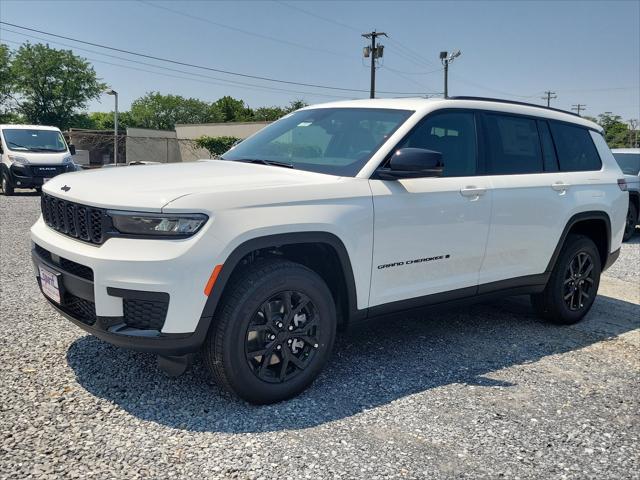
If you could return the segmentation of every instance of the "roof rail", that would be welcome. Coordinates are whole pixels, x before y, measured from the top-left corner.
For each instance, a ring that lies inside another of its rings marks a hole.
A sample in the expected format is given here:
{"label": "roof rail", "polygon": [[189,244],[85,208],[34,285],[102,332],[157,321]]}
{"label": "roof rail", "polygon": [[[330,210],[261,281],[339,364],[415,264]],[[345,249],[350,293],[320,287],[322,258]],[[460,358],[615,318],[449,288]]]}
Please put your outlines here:
{"label": "roof rail", "polygon": [[581,118],[584,118],[579,115],[573,112],[537,104],[530,103],[518,101],[485,97],[463,96],[454,96],[452,97],[448,97],[448,99],[459,100],[467,100],[482,101],[503,103],[510,104],[535,107],[567,114]]}

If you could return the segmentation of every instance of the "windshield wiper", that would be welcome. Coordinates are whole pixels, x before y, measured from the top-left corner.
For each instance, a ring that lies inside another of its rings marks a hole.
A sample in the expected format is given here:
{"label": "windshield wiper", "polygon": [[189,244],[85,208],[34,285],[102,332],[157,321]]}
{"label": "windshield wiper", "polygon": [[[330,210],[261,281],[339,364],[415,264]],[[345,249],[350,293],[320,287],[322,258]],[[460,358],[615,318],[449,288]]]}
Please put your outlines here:
{"label": "windshield wiper", "polygon": [[60,153],[66,151],[64,150],[55,149],[47,148],[36,147],[32,147],[31,146],[30,151],[37,152],[51,152]]}
{"label": "windshield wiper", "polygon": [[22,148],[28,151],[29,149],[30,151],[29,147],[27,147],[23,145],[10,141],[7,141],[7,143],[11,146],[18,148]]}
{"label": "windshield wiper", "polygon": [[261,164],[271,166],[275,166],[294,169],[295,168],[293,164],[289,163],[282,162],[269,160],[259,159],[239,159],[235,161],[246,163],[250,163]]}

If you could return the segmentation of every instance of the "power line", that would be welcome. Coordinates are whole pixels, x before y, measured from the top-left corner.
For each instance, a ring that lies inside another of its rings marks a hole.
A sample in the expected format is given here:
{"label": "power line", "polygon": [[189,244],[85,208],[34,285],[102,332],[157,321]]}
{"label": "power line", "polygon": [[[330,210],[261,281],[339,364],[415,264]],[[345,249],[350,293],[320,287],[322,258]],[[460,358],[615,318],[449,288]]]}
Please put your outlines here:
{"label": "power line", "polygon": [[[147,54],[136,52],[78,39],[31,28],[7,22],[0,21],[0,24],[7,25],[17,28],[46,35],[96,47],[127,54],[188,67],[236,76],[279,83],[331,90],[351,92],[367,92],[367,90],[324,85],[292,81],[242,73],[211,67],[188,63]],[[422,92],[408,92],[386,91],[380,91],[380,93],[403,95],[422,95]]]}
{"label": "power line", "polygon": [[296,10],[305,14],[322,20],[342,27],[348,29],[352,31],[359,32],[362,30],[357,28],[335,20],[330,18],[319,15],[295,5],[295,6],[287,2],[276,0],[278,3],[294,10]]}
{"label": "power line", "polygon": [[237,32],[250,36],[263,39],[297,48],[320,52],[352,59],[354,58],[343,53],[301,44],[294,42],[267,35],[245,30],[240,28],[217,22],[206,18],[193,15],[145,0],[136,0],[140,3],[155,8],[159,9],[194,20],[210,24],[218,27]]}
{"label": "power line", "polygon": [[[80,50],[90,52],[138,64],[147,65],[152,67],[199,77],[216,81],[211,81],[154,71],[142,68],[110,62],[105,60],[86,57],[85,58],[95,63],[99,63],[163,76],[170,78],[183,79],[216,86],[233,87],[243,86],[249,89],[254,89],[272,91],[293,94],[297,94],[330,98],[351,99],[351,97],[333,94],[283,89],[275,87],[257,85],[244,82],[227,80],[191,72],[186,72],[170,68],[132,60],[76,47],[72,47]],[[20,42],[4,39],[6,42],[20,45]],[[51,43],[66,46],[70,46],[59,42],[52,41]]]}

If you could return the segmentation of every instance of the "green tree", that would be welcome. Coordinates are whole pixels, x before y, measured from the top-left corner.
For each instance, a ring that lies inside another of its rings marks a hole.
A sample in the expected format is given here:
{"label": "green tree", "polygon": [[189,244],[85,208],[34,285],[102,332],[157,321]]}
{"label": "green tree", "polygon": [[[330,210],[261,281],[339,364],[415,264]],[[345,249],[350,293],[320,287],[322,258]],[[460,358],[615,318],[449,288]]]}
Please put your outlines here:
{"label": "green tree", "polygon": [[232,122],[251,121],[253,118],[253,111],[247,106],[243,100],[237,99],[230,96],[224,96],[212,104],[213,109],[219,113],[222,122]]}
{"label": "green tree", "polygon": [[281,107],[274,106],[272,107],[261,107],[254,110],[253,119],[256,121],[274,121],[280,118],[286,114],[287,110]]}
{"label": "green tree", "polygon": [[605,112],[607,113],[599,114],[597,122],[604,128],[605,139],[610,148],[617,148],[626,147],[629,142],[629,128],[627,124],[623,122],[621,116]]}
{"label": "green tree", "polygon": [[164,95],[158,92],[150,92],[132,103],[130,112],[132,125],[140,127],[164,130],[173,130],[176,124],[185,123],[207,123],[217,121],[216,113],[207,102],[192,98],[187,98],[177,95]]}
{"label": "green tree", "polygon": [[84,59],[75,55],[69,50],[58,50],[42,44],[33,44],[26,43],[21,46],[14,55],[10,69],[17,98],[17,108],[29,123],[53,125],[63,129],[68,128],[78,110],[84,109],[90,100],[98,97],[106,87],[98,78],[92,66]]}
{"label": "green tree", "polygon": [[0,123],[7,122],[11,115],[9,102],[10,102],[13,86],[12,76],[10,67],[11,57],[11,53],[7,45],[3,44],[0,44]]}
{"label": "green tree", "polygon": [[286,109],[287,113],[293,112],[294,111],[305,107],[309,105],[302,99],[298,99],[293,101],[292,101]]}

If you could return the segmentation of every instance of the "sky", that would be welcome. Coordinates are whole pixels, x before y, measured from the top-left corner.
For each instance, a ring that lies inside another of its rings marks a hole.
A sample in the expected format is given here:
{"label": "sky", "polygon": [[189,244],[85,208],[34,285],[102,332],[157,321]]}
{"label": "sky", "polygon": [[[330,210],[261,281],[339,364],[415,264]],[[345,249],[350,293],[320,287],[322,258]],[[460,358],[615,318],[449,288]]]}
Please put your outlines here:
{"label": "sky", "polygon": [[[367,41],[359,34],[373,30],[386,32],[390,38],[381,38],[385,53],[377,72],[377,88],[380,98],[442,93],[443,73],[438,55],[441,50],[461,50],[462,54],[450,65],[449,94],[505,98],[534,103],[546,103],[541,98],[548,89],[556,93],[551,106],[568,110],[575,104],[586,104],[585,116],[610,111],[625,119],[640,118],[640,1],[448,1],[244,1],[226,2],[204,1],[27,1],[0,0],[0,20],[53,34],[199,66],[279,80],[357,90],[339,90],[266,81],[173,64],[0,25],[0,39],[14,49],[25,41],[49,43],[52,47],[70,49],[89,60],[102,80],[119,92],[120,110],[128,109],[132,101],[152,90],[213,101],[227,94],[244,100],[251,107],[283,105],[300,98],[311,104],[349,98],[368,98],[369,64],[361,55]],[[88,104],[89,111],[111,111],[114,99],[105,96]]]}

